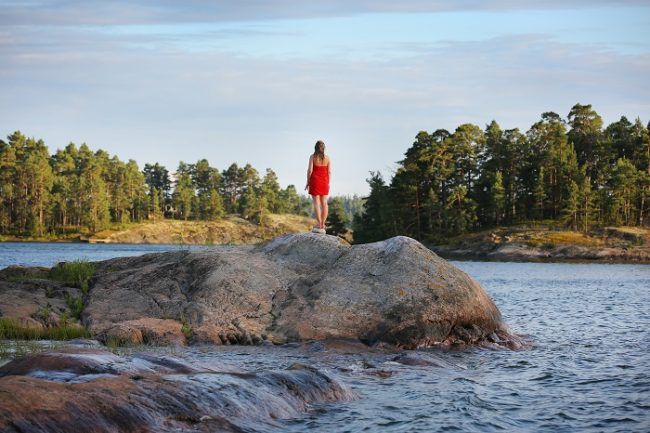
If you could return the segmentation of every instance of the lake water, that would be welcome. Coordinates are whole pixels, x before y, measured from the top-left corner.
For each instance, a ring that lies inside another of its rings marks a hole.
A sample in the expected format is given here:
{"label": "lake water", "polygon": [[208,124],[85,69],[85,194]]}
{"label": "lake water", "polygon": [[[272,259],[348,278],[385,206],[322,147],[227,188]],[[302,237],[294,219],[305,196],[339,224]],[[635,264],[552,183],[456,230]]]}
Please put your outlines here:
{"label": "lake water", "polygon": [[[317,345],[278,347],[193,347],[176,351],[176,356],[235,366],[249,370],[284,368],[297,361],[311,364],[330,373],[362,396],[359,400],[314,407],[302,417],[259,426],[259,430],[268,432],[301,431],[353,432],[362,431],[414,432],[454,431],[643,432],[650,432],[650,265],[453,262],[480,282],[492,297],[514,332],[528,335],[534,344],[532,348],[520,351],[475,349],[463,351],[428,351],[450,363],[449,367],[407,366],[391,362],[392,355],[384,353],[332,352],[319,350]],[[153,245],[20,244],[0,243],[0,268],[12,264],[24,264],[50,266],[59,261],[80,258],[94,260],[181,248],[177,246]]]}

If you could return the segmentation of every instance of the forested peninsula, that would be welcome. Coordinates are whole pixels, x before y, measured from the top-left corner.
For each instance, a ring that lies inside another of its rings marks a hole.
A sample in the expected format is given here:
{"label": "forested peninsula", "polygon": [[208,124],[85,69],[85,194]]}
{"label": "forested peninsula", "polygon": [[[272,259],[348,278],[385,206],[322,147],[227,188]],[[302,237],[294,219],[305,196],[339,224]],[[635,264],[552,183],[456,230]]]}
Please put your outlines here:
{"label": "forested peninsula", "polygon": [[505,130],[494,120],[483,130],[474,124],[462,124],[453,133],[440,128],[432,133],[420,131],[389,182],[378,172],[373,172],[368,180],[371,191],[365,203],[364,213],[355,217],[354,236],[356,242],[368,242],[400,234],[410,236],[425,242],[440,243],[463,234],[501,226],[524,225],[535,226],[544,225],[587,233],[610,225],[647,227],[648,195],[650,188],[650,124],[644,125],[639,118],[632,122],[625,117],[604,127],[602,117],[589,105],[576,104],[571,109],[566,120],[554,112],[546,112],[524,133],[517,128]]}
{"label": "forested peninsula", "polygon": [[[210,239],[210,231],[222,232],[230,227],[243,235],[233,233],[216,236],[216,242],[232,237],[244,243],[283,232],[304,231],[310,224],[299,218],[278,218],[276,214],[292,214],[307,217],[310,213],[311,200],[297,193],[295,186],[280,187],[277,175],[269,167],[263,176],[250,164],[241,167],[234,163],[222,171],[212,166],[205,158],[190,164],[181,161],[174,173],[158,163],[146,163],[142,171],[134,160],[125,162],[101,149],[94,151],[85,143],[78,146],[72,143],[52,154],[43,140],[28,137],[18,130],[0,142],[0,235],[12,240],[28,239],[47,240],[91,238],[99,233],[112,236],[108,231],[119,232],[141,229],[143,223],[152,236],[149,240],[163,239],[169,241],[174,237],[155,232],[171,227],[163,222],[180,221],[229,222],[206,227],[195,224],[173,225],[182,243]],[[344,234],[345,213],[360,212],[362,203],[360,197],[341,197],[333,203],[330,230],[337,234]],[[182,229],[200,231],[204,233],[184,238]],[[126,235],[118,238],[127,241],[148,240],[137,236]],[[151,224],[162,222],[157,229]],[[261,229],[250,228],[251,224]]]}
{"label": "forested peninsula", "polygon": [[[527,131],[504,129],[494,120],[484,128],[471,124],[461,124],[453,132],[443,129],[419,132],[389,180],[379,172],[370,172],[368,197],[335,197],[331,203],[328,231],[359,244],[399,235],[411,236],[441,252],[465,252],[482,249],[484,257],[498,247],[513,242],[548,251],[558,245],[578,245],[584,247],[627,247],[644,245],[649,236],[647,215],[650,186],[650,124],[624,117],[606,126],[591,105],[575,104],[565,118],[553,112],[545,112]],[[103,150],[92,151],[87,144],[70,144],[51,155],[44,141],[28,137],[17,131],[0,142],[0,235],[6,239],[59,239],[79,236],[91,238],[99,233],[113,241],[148,242],[157,236],[144,234],[155,222],[192,221],[195,228],[199,222],[229,222],[184,240],[182,225],[175,225],[183,242],[211,242],[209,231],[244,223],[262,228],[257,231],[239,226],[240,233],[256,231],[252,239],[257,240],[283,232],[306,230],[309,221],[292,218],[278,218],[276,214],[310,215],[310,199],[299,194],[293,184],[281,189],[276,173],[268,167],[262,176],[250,163],[242,167],[234,163],[220,171],[203,158],[195,163],[181,162],[173,173],[157,162],[146,163],[142,169],[132,160],[125,162]],[[549,236],[539,236],[539,230],[551,232]],[[573,235],[552,235],[563,230]],[[229,237],[245,243],[243,237]],[[224,233],[215,242],[228,238]],[[624,230],[610,228],[626,226]]]}

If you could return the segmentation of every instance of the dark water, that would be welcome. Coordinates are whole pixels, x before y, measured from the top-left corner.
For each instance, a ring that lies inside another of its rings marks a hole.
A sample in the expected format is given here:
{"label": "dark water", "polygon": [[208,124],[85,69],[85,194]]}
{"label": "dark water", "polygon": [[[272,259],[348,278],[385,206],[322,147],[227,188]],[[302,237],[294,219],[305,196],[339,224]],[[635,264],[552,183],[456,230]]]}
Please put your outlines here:
{"label": "dark water", "polygon": [[[506,350],[430,351],[450,365],[446,367],[400,365],[391,361],[392,355],[386,353],[323,351],[318,344],[293,347],[195,347],[175,351],[177,356],[252,370],[286,367],[297,361],[314,365],[332,374],[361,395],[360,400],[313,407],[305,416],[259,427],[261,431],[326,431],[330,432],[385,431],[395,432],[474,431],[526,431],[650,432],[650,265],[514,263],[454,262],[483,285],[495,301],[513,331],[529,335],[535,347],[516,352]],[[110,256],[177,248],[173,246],[64,245],[36,244],[0,244],[0,268],[12,263],[51,265],[57,261],[81,256],[93,260]]]}

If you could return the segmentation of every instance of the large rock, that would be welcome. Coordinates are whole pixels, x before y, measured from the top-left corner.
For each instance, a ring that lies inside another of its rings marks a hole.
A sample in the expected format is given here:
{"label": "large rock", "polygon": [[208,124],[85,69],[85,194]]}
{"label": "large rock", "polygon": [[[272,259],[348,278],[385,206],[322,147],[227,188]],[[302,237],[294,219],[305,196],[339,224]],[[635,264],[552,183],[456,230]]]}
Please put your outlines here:
{"label": "large rock", "polygon": [[311,367],[295,365],[285,370],[272,370],[252,372],[231,371],[167,356],[151,354],[136,354],[129,357],[121,357],[99,350],[78,348],[44,353],[13,361],[0,368],[0,431],[5,432],[222,432],[258,431],[277,424],[275,420],[297,417],[313,404],[353,399],[358,396],[333,378]]}
{"label": "large rock", "polygon": [[[494,342],[518,344],[508,332],[494,303],[476,281],[414,240],[406,237],[397,237],[376,243],[350,246],[333,236],[306,233],[282,236],[262,246],[217,247],[207,251],[181,251],[115,259],[98,263],[84,313],[84,321],[95,335],[107,335],[112,330],[139,329],[134,338],[147,332],[141,320],[135,328],[132,321],[150,318],[181,321],[192,341],[222,344],[253,344],[266,340],[276,342],[336,338],[357,339],[367,343],[385,342],[408,348],[440,344]],[[177,342],[179,335],[176,331],[170,333]]]}

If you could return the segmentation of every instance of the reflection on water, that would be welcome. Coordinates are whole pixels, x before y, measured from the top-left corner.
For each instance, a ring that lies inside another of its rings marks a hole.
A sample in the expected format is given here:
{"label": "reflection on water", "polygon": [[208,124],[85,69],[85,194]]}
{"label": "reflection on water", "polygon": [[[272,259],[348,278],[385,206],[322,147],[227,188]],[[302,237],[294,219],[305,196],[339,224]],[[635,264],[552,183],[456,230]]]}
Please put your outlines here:
{"label": "reflection on water", "polygon": [[[254,371],[287,367],[295,362],[311,364],[334,375],[362,396],[359,400],[313,407],[303,416],[280,422],[279,426],[260,426],[260,431],[389,431],[393,432],[474,431],[649,431],[650,424],[650,265],[638,265],[454,262],[483,285],[495,301],[506,321],[515,332],[529,335],[534,342],[533,348],[516,352],[504,350],[432,351],[444,366],[409,366],[396,363],[392,353],[351,350],[329,350],[317,344],[293,345],[285,347],[194,347],[183,349],[160,349],[189,360]],[[83,252],[91,260],[121,255],[176,248],[172,246],[141,246],[87,245]],[[52,244],[37,244],[48,251],[42,255],[32,247],[31,264],[51,265],[64,257],[73,259],[75,244],[65,244],[66,251],[49,249]],[[12,262],[27,264],[18,247],[8,258],[6,248],[0,250],[0,268]]]}

